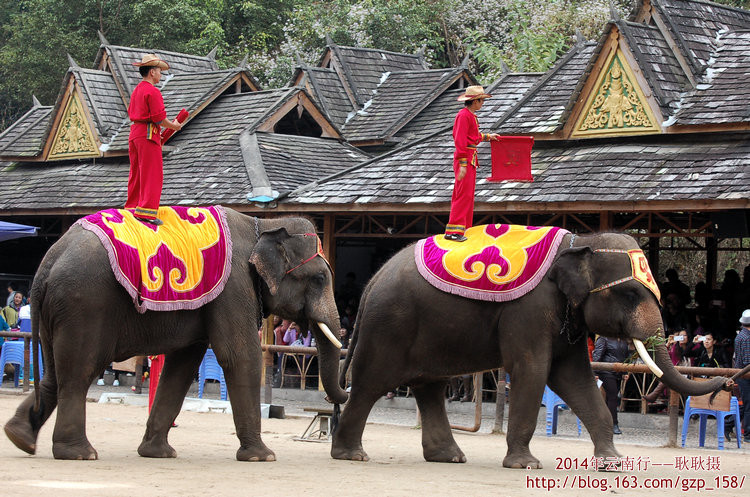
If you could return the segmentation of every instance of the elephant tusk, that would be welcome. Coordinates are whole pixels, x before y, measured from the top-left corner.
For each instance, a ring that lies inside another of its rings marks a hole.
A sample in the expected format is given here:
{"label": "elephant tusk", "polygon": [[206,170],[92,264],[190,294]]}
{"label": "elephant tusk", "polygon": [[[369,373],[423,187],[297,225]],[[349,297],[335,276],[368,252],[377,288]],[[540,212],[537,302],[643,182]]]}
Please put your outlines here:
{"label": "elephant tusk", "polygon": [[337,348],[341,349],[342,345],[340,341],[336,338],[327,325],[321,322],[317,322],[319,327],[324,334]]}
{"label": "elephant tusk", "polygon": [[641,341],[637,339],[633,339],[633,342],[638,353],[642,360],[657,377],[660,378],[663,376],[663,372],[657,365],[653,360],[646,349],[644,345]]}

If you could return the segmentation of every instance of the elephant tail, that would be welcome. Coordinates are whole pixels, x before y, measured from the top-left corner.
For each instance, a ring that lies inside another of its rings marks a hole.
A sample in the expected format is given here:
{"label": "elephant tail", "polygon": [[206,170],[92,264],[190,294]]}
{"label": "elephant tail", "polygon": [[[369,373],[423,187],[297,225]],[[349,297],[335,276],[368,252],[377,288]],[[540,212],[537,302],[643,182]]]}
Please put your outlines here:
{"label": "elephant tail", "polygon": [[39,364],[43,357],[40,348],[41,307],[45,297],[46,289],[47,270],[46,266],[42,265],[36,275],[31,290],[31,317],[32,327],[31,352],[34,383],[34,390],[35,400],[33,410],[38,413],[40,406],[40,402],[41,390],[40,385],[41,381]]}

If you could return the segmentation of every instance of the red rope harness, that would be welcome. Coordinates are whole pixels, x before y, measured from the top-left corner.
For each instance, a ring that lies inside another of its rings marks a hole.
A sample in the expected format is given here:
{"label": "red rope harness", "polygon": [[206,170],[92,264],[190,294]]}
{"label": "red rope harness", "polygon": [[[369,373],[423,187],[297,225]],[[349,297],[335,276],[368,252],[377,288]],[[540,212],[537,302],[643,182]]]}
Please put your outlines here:
{"label": "red rope harness", "polygon": [[333,272],[329,262],[327,260],[323,251],[322,244],[319,238],[315,233],[306,233],[300,236],[316,237],[317,243],[317,250],[315,254],[306,259],[302,261],[297,265],[285,272],[285,274],[288,274],[319,256],[325,261],[332,273]]}

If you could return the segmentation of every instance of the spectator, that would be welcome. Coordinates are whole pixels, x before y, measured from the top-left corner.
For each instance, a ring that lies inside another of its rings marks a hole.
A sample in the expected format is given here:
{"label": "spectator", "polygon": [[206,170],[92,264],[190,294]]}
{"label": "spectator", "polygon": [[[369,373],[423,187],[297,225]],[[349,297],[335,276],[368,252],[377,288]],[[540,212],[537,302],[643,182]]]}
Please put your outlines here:
{"label": "spectator", "polygon": [[8,296],[6,302],[6,306],[10,306],[13,300],[13,299],[15,292],[15,284],[11,282],[8,282],[7,286]]}
{"label": "spectator", "polygon": [[666,271],[667,282],[662,285],[662,295],[665,297],[672,294],[677,296],[680,300],[680,307],[685,308],[691,301],[690,290],[688,286],[680,280],[678,273],[674,268],[671,268]]}
{"label": "spectator", "polygon": [[[450,379],[451,395],[448,400],[453,401],[467,402],[471,401],[473,396],[473,379],[472,375],[463,375],[461,376],[455,376]],[[460,395],[461,387],[463,387],[463,396]]]}
{"label": "spectator", "polygon": [[[9,331],[10,327],[2,315],[2,313],[0,313],[0,330],[5,331]],[[0,347],[4,342],[4,337],[0,337]],[[2,375],[2,371],[0,371],[0,375]]]}
{"label": "spectator", "polygon": [[18,315],[19,327],[22,320],[30,320],[31,318],[30,306],[31,302],[30,297],[26,299],[26,303],[19,309]]}
{"label": "spectator", "polygon": [[[689,355],[693,353],[693,349],[700,349],[699,346],[694,347],[688,336],[687,331],[683,329],[669,335],[666,344],[672,363],[676,366],[691,366],[691,360]],[[650,394],[643,396],[646,401],[651,403],[656,402],[660,396],[667,396],[668,390],[664,384],[659,382],[655,388]]]}
{"label": "spectator", "polygon": [[664,306],[662,313],[662,319],[666,330],[669,332],[676,330],[687,330],[688,328],[689,320],[687,314],[680,298],[675,294],[671,294],[663,297]]}
{"label": "spectator", "polygon": [[699,367],[725,368],[729,366],[730,362],[724,349],[716,341],[713,333],[709,331],[702,335],[696,335],[693,340],[694,344],[698,345],[697,349],[691,350],[687,353],[689,357],[696,357],[694,366]]}
{"label": "spectator", "polygon": [[[120,386],[119,378],[120,372],[116,370],[112,370],[114,374],[115,378],[113,382],[113,387],[117,387]],[[97,382],[97,386],[101,386],[105,385],[104,378],[105,371],[102,371]]]}
{"label": "spectator", "polygon": [[337,299],[340,311],[342,306],[346,306],[356,310],[357,309],[362,290],[356,279],[356,274],[353,272],[348,272],[345,276],[345,280],[339,289]]}
{"label": "spectator", "polygon": [[355,308],[352,304],[348,304],[345,308],[342,316],[340,322],[342,328],[346,330],[346,335],[347,336],[343,337],[342,343],[344,348],[348,347],[349,340],[352,335],[355,323],[356,317],[356,312]]}
{"label": "spectator", "polygon": [[18,324],[18,314],[20,310],[23,305],[23,294],[20,292],[15,292],[13,295],[13,300],[9,305],[2,309],[2,314],[8,324],[12,328],[17,328]]}
{"label": "spectator", "polygon": [[[745,368],[750,362],[750,309],[746,309],[742,314],[739,320],[741,327],[735,339],[735,354],[734,367],[740,369]],[[741,414],[742,422],[742,431],[744,434],[744,443],[750,443],[750,379],[738,378],[737,383],[740,389],[740,394],[743,406]]]}
{"label": "spectator", "polygon": [[711,293],[709,288],[705,281],[701,281],[696,284],[695,289],[695,294],[694,298],[696,305],[698,313],[705,314],[707,313],[709,308],[711,297]]}
{"label": "spectator", "polygon": [[719,322],[723,336],[729,336],[736,328],[737,320],[740,314],[740,305],[742,285],[739,275],[734,269],[725,271],[724,279],[721,286],[720,292],[723,305],[719,310]]}
{"label": "spectator", "polygon": [[[595,341],[595,347],[592,357],[594,362],[622,363],[628,356],[628,343],[625,339],[605,337],[601,336]],[[622,373],[618,373],[606,371],[600,371],[596,373],[605,391],[607,406],[611,414],[613,422],[613,433],[618,435],[622,433],[618,421],[617,410],[619,402],[620,382],[623,377]],[[624,379],[627,380],[628,375],[624,375]]]}

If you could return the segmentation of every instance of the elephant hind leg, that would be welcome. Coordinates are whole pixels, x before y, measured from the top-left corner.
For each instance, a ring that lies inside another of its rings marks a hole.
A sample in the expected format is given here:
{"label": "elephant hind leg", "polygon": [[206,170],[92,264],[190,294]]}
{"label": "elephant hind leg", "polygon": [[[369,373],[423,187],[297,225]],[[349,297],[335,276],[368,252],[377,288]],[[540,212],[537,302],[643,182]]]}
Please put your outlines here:
{"label": "elephant hind leg", "polygon": [[413,388],[414,394],[421,414],[422,424],[422,439],[423,453],[425,460],[432,462],[443,462],[462,463],[466,462],[466,458],[453,437],[447,415],[444,395],[447,384],[446,380],[417,386]]}
{"label": "elephant hind leg", "polygon": [[57,381],[54,366],[47,368],[46,374],[37,388],[41,388],[39,399],[39,410],[34,410],[34,395],[28,395],[18,408],[13,416],[5,425],[5,434],[16,447],[29,454],[36,454],[36,442],[40,430],[57,406]]}
{"label": "elephant hind leg", "polygon": [[37,437],[41,428],[53,412],[57,404],[56,381],[54,374],[54,368],[50,368],[38,388],[41,389],[39,410],[34,410],[35,396],[29,394],[17,409],[15,415],[8,421],[4,427],[5,434],[18,448],[30,454],[35,454]]}

